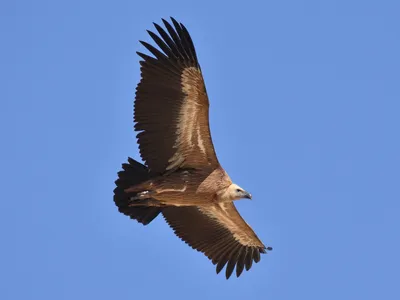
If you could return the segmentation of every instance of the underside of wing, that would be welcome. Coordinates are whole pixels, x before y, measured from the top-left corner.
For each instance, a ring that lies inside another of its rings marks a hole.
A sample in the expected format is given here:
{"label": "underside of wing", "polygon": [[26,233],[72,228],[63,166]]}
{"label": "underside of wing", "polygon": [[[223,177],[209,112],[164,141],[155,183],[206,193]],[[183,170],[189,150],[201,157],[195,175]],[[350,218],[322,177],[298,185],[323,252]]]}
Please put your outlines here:
{"label": "underside of wing", "polygon": [[260,253],[266,253],[266,250],[272,250],[272,248],[266,248],[248,224],[242,218],[236,209],[233,203],[225,203],[207,207],[168,207],[163,210],[164,217],[177,236],[193,248],[204,253],[216,266],[217,273],[219,273],[226,264],[226,279],[230,277],[235,267],[237,277],[239,277],[244,269],[249,270],[254,260],[255,264],[260,261]]}
{"label": "underside of wing", "polygon": [[158,34],[147,31],[159,49],[145,42],[141,42],[153,56],[137,52],[141,58],[141,80],[137,87],[134,111],[135,130],[140,132],[137,135],[141,157],[152,173],[161,173],[181,167],[215,167],[219,165],[212,142],[209,126],[209,103],[205,86],[193,42],[186,28],[171,17],[173,26],[163,19],[166,31],[161,26],[154,24]]}

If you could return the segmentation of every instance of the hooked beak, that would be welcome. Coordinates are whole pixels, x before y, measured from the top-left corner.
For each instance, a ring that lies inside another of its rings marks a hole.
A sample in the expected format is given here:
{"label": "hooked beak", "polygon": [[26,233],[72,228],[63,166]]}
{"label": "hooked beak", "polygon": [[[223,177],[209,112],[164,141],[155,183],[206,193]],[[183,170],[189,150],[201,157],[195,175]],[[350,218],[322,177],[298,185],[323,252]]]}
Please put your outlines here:
{"label": "hooked beak", "polygon": [[250,199],[252,199],[252,195],[250,193],[246,192],[244,196],[244,198],[252,200]]}

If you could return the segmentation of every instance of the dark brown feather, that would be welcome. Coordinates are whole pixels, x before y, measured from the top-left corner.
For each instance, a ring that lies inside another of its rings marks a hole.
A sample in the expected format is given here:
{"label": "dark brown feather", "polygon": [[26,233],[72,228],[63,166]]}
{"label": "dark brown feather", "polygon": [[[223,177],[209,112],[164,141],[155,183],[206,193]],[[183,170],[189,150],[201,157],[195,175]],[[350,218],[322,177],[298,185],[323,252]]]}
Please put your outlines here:
{"label": "dark brown feather", "polygon": [[153,23],[158,32],[161,36],[162,38],[171,50],[173,54],[176,58],[182,58],[180,53],[176,45],[169,35],[168,35],[162,27],[155,23]]}
{"label": "dark brown feather", "polygon": [[237,262],[242,248],[245,248],[241,245],[237,245],[235,249],[233,250],[232,250],[226,269],[226,279],[229,279],[235,267]]}
{"label": "dark brown feather", "polygon": [[253,254],[254,254],[253,259],[255,263],[258,263],[260,260],[260,252],[258,251],[254,251]]}
{"label": "dark brown feather", "polygon": [[236,276],[239,277],[243,271],[244,270],[245,258],[247,254],[247,247],[246,247],[242,249],[239,257],[237,262],[236,269]]}
{"label": "dark brown feather", "polygon": [[[176,31],[166,20],[162,19],[163,22],[168,32],[176,45],[177,45],[180,55],[183,59],[183,61],[186,61],[187,56],[185,48],[184,48],[180,39]],[[171,20],[173,20],[172,17]]]}
{"label": "dark brown feather", "polygon": [[162,50],[166,56],[171,57],[173,56],[173,53],[167,44],[159,38],[156,34],[149,30],[147,30],[148,33],[151,37]]}
{"label": "dark brown feather", "polygon": [[253,260],[253,253],[254,249],[250,247],[247,247],[247,251],[248,251],[247,255],[245,259],[245,265],[246,271],[247,271],[251,268]]}
{"label": "dark brown feather", "polygon": [[216,266],[216,272],[219,273],[226,265],[226,275],[228,279],[236,266],[236,274],[239,278],[245,266],[247,271],[251,268],[252,260],[258,261],[260,257],[260,253],[265,247],[252,230],[241,217],[232,203],[225,203],[221,206],[218,204],[208,207],[167,207],[163,209],[164,218],[174,231],[176,235],[193,248],[204,253]]}

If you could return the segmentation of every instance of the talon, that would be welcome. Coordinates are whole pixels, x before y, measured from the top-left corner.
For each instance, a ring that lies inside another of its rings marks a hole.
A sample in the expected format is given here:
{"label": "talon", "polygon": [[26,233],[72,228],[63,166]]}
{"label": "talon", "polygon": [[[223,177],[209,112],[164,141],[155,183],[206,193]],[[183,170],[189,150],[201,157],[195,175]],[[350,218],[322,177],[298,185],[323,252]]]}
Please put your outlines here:
{"label": "talon", "polygon": [[135,201],[147,199],[150,197],[151,193],[150,191],[145,191],[138,193],[136,196],[130,197],[130,201]]}

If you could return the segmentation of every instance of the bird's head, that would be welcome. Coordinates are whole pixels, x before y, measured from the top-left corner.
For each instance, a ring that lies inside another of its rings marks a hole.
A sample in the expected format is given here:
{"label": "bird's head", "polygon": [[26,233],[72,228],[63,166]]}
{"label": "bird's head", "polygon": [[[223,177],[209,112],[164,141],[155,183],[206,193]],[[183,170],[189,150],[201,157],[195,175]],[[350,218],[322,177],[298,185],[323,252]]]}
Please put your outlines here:
{"label": "bird's head", "polygon": [[245,198],[248,199],[252,199],[252,195],[237,185],[235,184],[231,184],[228,188],[227,190],[229,197],[232,200],[236,200]]}

